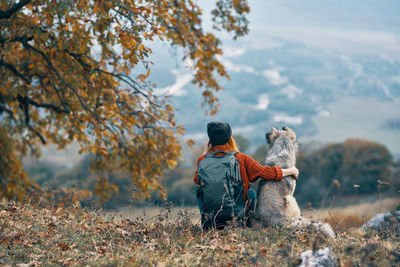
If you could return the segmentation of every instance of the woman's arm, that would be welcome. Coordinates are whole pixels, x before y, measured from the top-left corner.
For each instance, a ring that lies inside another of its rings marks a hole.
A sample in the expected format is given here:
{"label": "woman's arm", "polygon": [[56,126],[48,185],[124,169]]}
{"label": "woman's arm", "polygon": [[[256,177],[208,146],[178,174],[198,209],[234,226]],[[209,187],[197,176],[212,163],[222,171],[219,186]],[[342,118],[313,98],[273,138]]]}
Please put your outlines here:
{"label": "woman's arm", "polygon": [[[210,140],[208,140],[205,145],[203,154],[198,158],[196,166],[197,166],[196,168],[198,167],[199,162],[203,159],[204,159],[206,154],[207,154],[212,150],[212,146],[209,141]],[[197,174],[198,170],[196,169],[194,178],[194,183],[197,184],[198,177]]]}
{"label": "woman's arm", "polygon": [[197,170],[199,162],[205,158],[205,157],[206,156],[202,155],[198,158],[197,162],[196,167],[197,165],[196,169],[194,179],[193,179],[195,184],[197,184],[198,176],[198,168]]}
{"label": "woman's arm", "polygon": [[209,140],[208,140],[205,145],[203,155],[205,155],[209,153],[211,150],[212,152],[212,146]]}
{"label": "woman's arm", "polygon": [[243,162],[243,171],[245,171],[250,182],[254,182],[260,178],[260,177],[267,180],[281,180],[283,177],[282,169],[280,167],[276,166],[264,166],[262,165],[256,161],[251,157],[247,155],[242,153],[238,153],[240,158]]}
{"label": "woman's arm", "polygon": [[297,179],[298,175],[298,171],[296,167],[286,169],[282,169],[278,166],[263,166],[257,162],[252,158],[246,154],[240,153],[240,158],[244,159],[245,170],[250,182],[254,182],[260,177],[264,179],[271,180],[280,180],[284,177],[289,175],[293,175]]}

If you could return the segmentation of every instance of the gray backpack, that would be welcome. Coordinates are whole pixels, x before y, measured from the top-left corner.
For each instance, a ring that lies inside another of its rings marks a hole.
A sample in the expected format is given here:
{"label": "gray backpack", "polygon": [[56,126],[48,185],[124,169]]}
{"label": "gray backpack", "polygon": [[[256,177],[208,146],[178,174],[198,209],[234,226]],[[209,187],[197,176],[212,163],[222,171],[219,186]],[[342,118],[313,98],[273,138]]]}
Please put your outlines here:
{"label": "gray backpack", "polygon": [[[197,174],[198,178],[197,182],[198,186],[197,194],[199,206],[201,214],[203,228],[215,227],[219,228],[225,225],[229,221],[235,221],[242,224],[245,213],[245,202],[243,193],[244,189],[239,170],[239,163],[235,156],[237,152],[217,151],[213,153],[205,155],[204,159],[199,162]],[[217,156],[218,153],[223,153],[223,156]]]}

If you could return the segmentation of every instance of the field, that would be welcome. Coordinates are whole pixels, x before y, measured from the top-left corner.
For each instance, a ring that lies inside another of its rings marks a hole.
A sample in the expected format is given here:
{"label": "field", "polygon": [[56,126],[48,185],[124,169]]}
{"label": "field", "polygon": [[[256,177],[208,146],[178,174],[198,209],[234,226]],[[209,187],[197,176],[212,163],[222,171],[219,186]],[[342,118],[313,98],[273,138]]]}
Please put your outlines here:
{"label": "field", "polygon": [[[398,266],[400,262],[400,237],[392,232],[379,233],[373,230],[363,231],[358,227],[364,219],[381,209],[389,210],[399,203],[398,199],[386,199],[378,203],[348,207],[344,209],[336,209],[306,212],[306,216],[313,216],[328,220],[337,231],[338,237],[334,239],[327,239],[315,233],[291,229],[287,227],[269,228],[259,230],[248,228],[229,228],[219,231],[202,232],[198,224],[198,214],[196,209],[188,209],[174,208],[170,206],[155,208],[135,209],[126,209],[116,212],[107,212],[60,207],[49,210],[28,205],[23,206],[10,203],[3,203],[0,212],[0,265],[25,266],[50,265],[60,266],[71,265],[96,265],[119,266],[136,265],[169,266],[173,265],[188,266],[198,265],[205,266],[236,266],[252,264],[260,266],[293,266],[300,263],[300,255],[304,250],[331,247],[342,266]],[[343,218],[347,218],[345,226]]]}
{"label": "field", "polygon": [[[392,210],[400,205],[400,199],[392,197],[376,201],[372,203],[365,201],[365,198],[350,198],[346,201],[353,203],[344,207],[335,207],[323,209],[302,209],[302,215],[310,219],[317,219],[322,221],[326,221],[332,217],[340,217],[343,221],[347,218],[359,218],[360,220],[356,226],[360,226],[366,222],[376,214]],[[114,211],[104,211],[99,214],[107,220],[120,221],[124,219],[128,219],[134,221],[142,221],[145,223],[151,223],[161,217],[167,217],[166,220],[176,220],[184,215],[190,217],[190,222],[195,225],[200,225],[200,215],[197,207],[176,207],[172,205],[167,206],[149,207],[143,208],[127,207]],[[337,230],[342,227],[338,224],[337,224]],[[356,202],[364,202],[360,204],[354,204]]]}

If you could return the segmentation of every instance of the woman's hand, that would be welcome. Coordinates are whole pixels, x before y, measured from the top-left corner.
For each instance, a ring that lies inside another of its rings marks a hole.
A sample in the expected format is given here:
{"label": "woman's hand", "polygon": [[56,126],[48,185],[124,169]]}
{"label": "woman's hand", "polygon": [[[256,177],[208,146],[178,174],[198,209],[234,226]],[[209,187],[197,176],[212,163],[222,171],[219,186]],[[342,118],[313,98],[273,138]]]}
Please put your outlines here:
{"label": "woman's hand", "polygon": [[209,140],[208,140],[205,145],[203,155],[204,155],[208,154],[211,150],[212,149],[212,145],[211,145]]}
{"label": "woman's hand", "polygon": [[294,176],[295,179],[297,179],[299,174],[299,170],[295,167],[293,167],[286,169],[282,169],[282,171],[283,177],[288,176]]}

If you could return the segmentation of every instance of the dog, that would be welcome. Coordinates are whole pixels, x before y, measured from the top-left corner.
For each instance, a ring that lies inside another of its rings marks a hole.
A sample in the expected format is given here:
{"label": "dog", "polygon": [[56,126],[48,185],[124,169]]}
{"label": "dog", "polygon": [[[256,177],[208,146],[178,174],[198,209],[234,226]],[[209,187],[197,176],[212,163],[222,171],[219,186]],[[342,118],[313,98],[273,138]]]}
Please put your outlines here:
{"label": "dog", "polygon": [[[296,179],[290,176],[286,176],[281,181],[271,181],[260,179],[257,190],[257,202],[254,216],[251,219],[251,225],[255,227],[264,227],[288,224],[292,227],[310,229],[320,233],[329,238],[335,237],[336,235],[329,224],[316,221],[311,222],[305,218],[301,216],[301,211],[293,194],[296,187]],[[290,168],[296,165],[296,154],[298,150],[295,131],[288,127],[283,127],[282,131],[272,126],[272,130],[265,135],[270,149],[267,154],[265,161],[265,166],[278,166],[282,168]]]}

